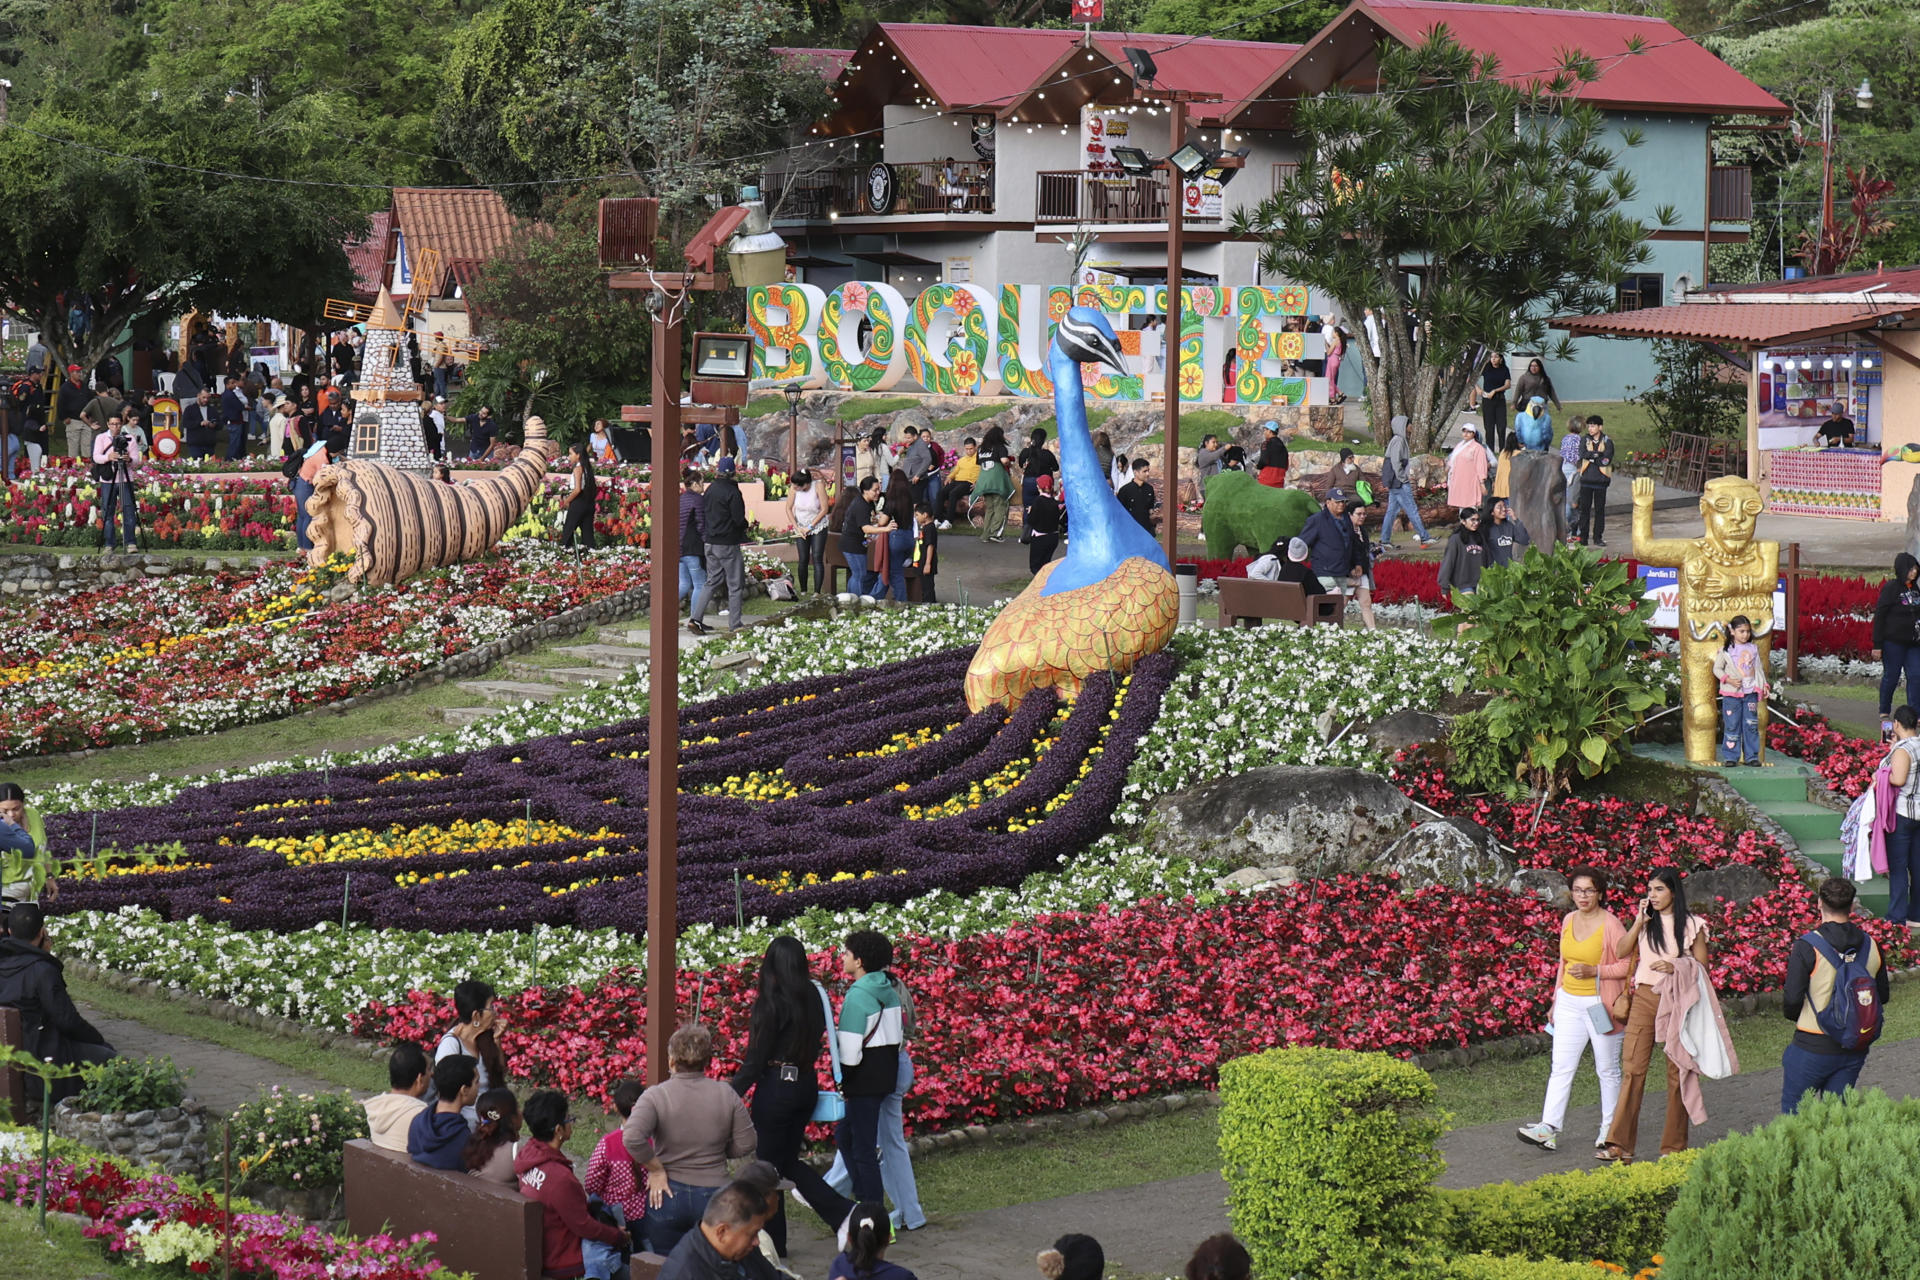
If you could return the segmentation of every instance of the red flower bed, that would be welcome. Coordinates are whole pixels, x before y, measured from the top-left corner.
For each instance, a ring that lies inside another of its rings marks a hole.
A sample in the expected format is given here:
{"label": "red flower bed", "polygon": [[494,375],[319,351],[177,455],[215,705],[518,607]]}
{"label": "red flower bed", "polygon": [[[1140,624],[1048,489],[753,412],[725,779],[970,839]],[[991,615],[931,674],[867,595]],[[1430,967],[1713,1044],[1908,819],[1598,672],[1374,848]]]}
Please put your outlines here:
{"label": "red flower bed", "polygon": [[[1015,929],[945,942],[911,939],[898,943],[899,969],[915,991],[921,1033],[912,1048],[919,1080],[905,1104],[910,1127],[922,1130],[1012,1118],[1214,1083],[1221,1060],[1276,1045],[1307,1044],[1412,1052],[1539,1029],[1553,962],[1539,940],[1558,917],[1535,900],[1504,893],[1461,893],[1437,887],[1404,897],[1390,880],[1370,877],[1329,881],[1198,910],[1189,903],[1155,902],[1124,910],[1046,916]],[[637,976],[618,972],[594,989],[536,989],[505,999],[503,1047],[514,1074],[603,1099],[617,1079],[644,1071],[645,994]],[[730,1073],[743,1051],[757,965],[751,961],[679,977],[679,1003],[690,1012],[698,991],[716,1038],[716,1073]],[[355,1024],[360,1034],[427,1042],[451,1022],[451,1004],[440,996],[414,991],[396,1006],[373,1005]],[[820,955],[812,967],[823,978],[836,970],[831,956]]]}
{"label": "red flower bed", "polygon": [[1799,725],[1779,720],[1770,721],[1768,727],[1768,747],[1811,764],[1833,790],[1850,799],[1863,792],[1887,750],[1878,742],[1852,737],[1835,730],[1822,716],[1806,716]]}

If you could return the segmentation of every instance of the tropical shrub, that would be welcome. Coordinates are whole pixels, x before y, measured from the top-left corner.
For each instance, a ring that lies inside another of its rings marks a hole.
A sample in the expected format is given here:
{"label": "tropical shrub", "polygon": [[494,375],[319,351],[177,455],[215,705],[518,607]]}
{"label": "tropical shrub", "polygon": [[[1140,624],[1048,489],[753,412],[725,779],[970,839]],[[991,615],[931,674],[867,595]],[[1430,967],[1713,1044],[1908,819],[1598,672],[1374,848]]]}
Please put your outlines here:
{"label": "tropical shrub", "polygon": [[1598,1280],[1599,1274],[1592,1263],[1578,1263],[1555,1259],[1538,1260],[1522,1257],[1471,1254],[1449,1259],[1444,1274],[1445,1280]]}
{"label": "tropical shrub", "polygon": [[83,1086],[73,1103],[84,1111],[99,1113],[127,1113],[180,1106],[185,1096],[185,1072],[168,1057],[137,1059],[121,1057],[82,1071]]}
{"label": "tropical shrub", "polygon": [[1663,696],[1639,665],[1636,651],[1652,640],[1647,622],[1652,610],[1622,562],[1598,560],[1577,549],[1556,545],[1549,555],[1531,547],[1521,562],[1487,567],[1477,592],[1461,604],[1478,643],[1493,701],[1477,714],[1505,772],[1528,791],[1548,794],[1566,789],[1573,776],[1596,777],[1618,760],[1621,740]]}
{"label": "tropical shrub", "polygon": [[1920,1251],[1920,1218],[1914,1214],[1914,1188],[1920,1185],[1920,1148],[1912,1139],[1920,1120],[1920,1098],[1891,1099],[1874,1090],[1805,1099],[1797,1113],[1746,1133],[1733,1134],[1701,1152],[1667,1220],[1662,1280],[1712,1280],[1732,1276],[1766,1276],[1770,1280],[1805,1280],[1909,1274]]}
{"label": "tropical shrub", "polygon": [[349,1093],[288,1094],[275,1087],[238,1108],[230,1119],[235,1164],[245,1178],[287,1188],[337,1187],[343,1180],[342,1149],[345,1142],[369,1135],[365,1110]]}
{"label": "tropical shrub", "polygon": [[1443,1166],[1435,1146],[1444,1125],[1430,1076],[1418,1068],[1383,1054],[1291,1047],[1236,1059],[1221,1066],[1220,1144],[1233,1228],[1253,1256],[1256,1275],[1365,1279],[1440,1275],[1427,1238],[1433,1207],[1431,1183]]}

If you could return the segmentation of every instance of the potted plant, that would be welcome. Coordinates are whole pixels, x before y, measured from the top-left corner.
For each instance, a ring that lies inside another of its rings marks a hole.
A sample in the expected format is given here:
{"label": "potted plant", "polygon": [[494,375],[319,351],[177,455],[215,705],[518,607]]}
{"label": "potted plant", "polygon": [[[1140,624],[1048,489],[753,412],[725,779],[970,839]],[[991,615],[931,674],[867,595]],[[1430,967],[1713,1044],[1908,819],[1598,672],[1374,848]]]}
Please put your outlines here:
{"label": "potted plant", "polygon": [[204,1176],[207,1164],[205,1108],[186,1096],[186,1074],[169,1057],[156,1059],[117,1058],[101,1065],[82,1069],[82,1089],[56,1106],[52,1129],[58,1134],[139,1165],[156,1167],[175,1175]]}
{"label": "potted plant", "polygon": [[348,1141],[369,1136],[365,1110],[349,1093],[297,1094],[285,1093],[276,1086],[236,1110],[229,1121],[234,1161],[241,1180],[235,1190],[266,1207],[320,1222],[340,1217],[343,1176],[342,1146]]}

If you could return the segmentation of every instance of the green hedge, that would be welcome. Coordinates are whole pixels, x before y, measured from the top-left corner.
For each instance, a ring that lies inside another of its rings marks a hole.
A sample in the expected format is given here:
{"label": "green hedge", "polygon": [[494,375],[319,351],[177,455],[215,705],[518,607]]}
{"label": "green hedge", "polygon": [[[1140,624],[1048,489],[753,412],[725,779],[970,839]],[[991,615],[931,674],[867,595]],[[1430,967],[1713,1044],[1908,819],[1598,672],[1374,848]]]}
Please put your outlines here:
{"label": "green hedge", "polygon": [[1603,1274],[1590,1263],[1579,1263],[1555,1260],[1539,1261],[1521,1257],[1498,1257],[1486,1254],[1473,1254],[1451,1259],[1446,1265],[1445,1280],[1603,1280]]}
{"label": "green hedge", "polygon": [[1315,1048],[1277,1049],[1227,1062],[1221,1069],[1220,1139],[1232,1226],[1253,1257],[1256,1275],[1357,1280],[1439,1276],[1440,1270],[1428,1232],[1434,1213],[1431,1183],[1443,1167],[1435,1145],[1444,1125],[1431,1079],[1423,1070],[1386,1055]]}
{"label": "green hedge", "polygon": [[1647,1264],[1661,1249],[1668,1216],[1699,1153],[1690,1150],[1650,1162],[1544,1176],[1522,1185],[1508,1182],[1467,1189],[1437,1191],[1441,1210],[1433,1226],[1448,1254],[1484,1254],[1589,1263],[1596,1258],[1625,1266],[1629,1273]]}
{"label": "green hedge", "polygon": [[1766,1276],[1768,1280],[1832,1280],[1915,1275],[1920,1261],[1920,1099],[1893,1100],[1874,1090],[1805,1099],[1796,1115],[1780,1117],[1763,1128],[1725,1138],[1702,1151],[1668,1219],[1662,1280],[1718,1280],[1722,1277]]}

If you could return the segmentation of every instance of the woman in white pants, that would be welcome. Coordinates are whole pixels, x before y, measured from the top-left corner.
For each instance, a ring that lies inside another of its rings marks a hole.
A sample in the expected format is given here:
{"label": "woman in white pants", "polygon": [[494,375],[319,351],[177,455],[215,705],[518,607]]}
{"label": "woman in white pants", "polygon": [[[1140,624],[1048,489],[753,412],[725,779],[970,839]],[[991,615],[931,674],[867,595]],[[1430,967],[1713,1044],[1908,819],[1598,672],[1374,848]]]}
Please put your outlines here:
{"label": "woman in white pants", "polygon": [[1570,892],[1576,908],[1565,917],[1559,936],[1560,963],[1556,968],[1551,1026],[1553,1037],[1552,1064],[1541,1121],[1518,1129],[1520,1140],[1555,1151],[1571,1093],[1573,1077],[1586,1050],[1591,1044],[1600,1085],[1601,1113],[1596,1149],[1603,1149],[1620,1089],[1624,1020],[1611,1012],[1625,992],[1628,976],[1633,971],[1634,951],[1620,954],[1625,927],[1601,905],[1606,883],[1604,872],[1581,866],[1569,872]]}

